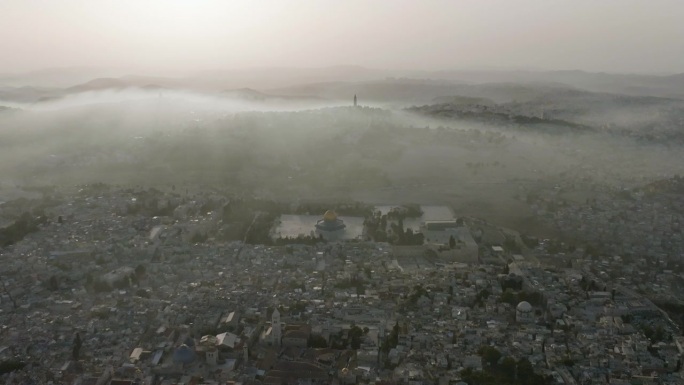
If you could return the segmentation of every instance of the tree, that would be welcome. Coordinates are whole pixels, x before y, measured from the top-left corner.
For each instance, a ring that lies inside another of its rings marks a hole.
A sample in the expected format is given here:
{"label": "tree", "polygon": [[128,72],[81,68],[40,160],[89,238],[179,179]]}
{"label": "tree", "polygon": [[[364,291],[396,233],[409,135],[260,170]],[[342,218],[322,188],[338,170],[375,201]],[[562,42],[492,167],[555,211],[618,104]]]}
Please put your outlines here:
{"label": "tree", "polygon": [[72,355],[73,360],[77,361],[79,359],[80,351],[82,344],[81,338],[80,337],[80,333],[76,333],[76,334],[75,338],[73,342]]}
{"label": "tree", "polygon": [[12,360],[7,360],[5,361],[1,361],[0,364],[0,376],[7,373],[10,373],[16,370],[20,370],[24,368],[26,365],[26,363],[20,361]]}
{"label": "tree", "polygon": [[352,349],[356,350],[360,348],[361,340],[361,338],[363,334],[363,330],[359,327],[355,325],[351,328],[349,332],[349,336],[351,340],[350,344]]}
{"label": "tree", "polygon": [[482,358],[488,365],[492,366],[496,366],[498,362],[501,357],[501,353],[495,348],[490,346],[483,346],[479,352],[481,354]]}
{"label": "tree", "polygon": [[312,334],[309,338],[308,343],[308,347],[315,348],[324,348],[328,347],[328,344],[326,340],[323,336],[316,334]]}
{"label": "tree", "polygon": [[514,253],[521,253],[521,249],[514,237],[510,236],[507,236],[504,242],[503,247],[508,251]]}
{"label": "tree", "polygon": [[397,320],[392,330],[384,342],[381,347],[381,351],[385,352],[385,353],[389,352],[392,348],[395,348],[398,344],[399,325]]}
{"label": "tree", "polygon": [[103,280],[97,280],[93,281],[93,289],[97,292],[107,292],[112,290],[112,288],[109,284],[109,283]]}
{"label": "tree", "polygon": [[575,363],[573,359],[568,356],[563,359],[562,362],[565,366],[574,366]]}
{"label": "tree", "polygon": [[8,297],[12,303],[14,309],[16,310],[18,307],[16,300],[12,295],[10,291],[7,287],[4,281],[0,277],[0,283],[2,286],[2,288],[5,293]]}
{"label": "tree", "polygon": [[502,361],[499,367],[501,374],[506,378],[507,382],[514,382],[515,378],[516,371],[516,367],[517,363],[511,356],[506,356]]}
{"label": "tree", "polygon": [[456,241],[452,234],[451,236],[450,234],[449,241],[449,247],[452,249],[454,249],[456,245]]}
{"label": "tree", "polygon": [[55,291],[59,289],[58,281],[56,277],[57,276],[52,275],[49,280],[48,283],[48,289],[52,291]]}
{"label": "tree", "polygon": [[527,384],[531,384],[534,376],[534,370],[532,364],[527,358],[523,358],[518,361],[517,367],[518,369],[518,378],[521,383]]}

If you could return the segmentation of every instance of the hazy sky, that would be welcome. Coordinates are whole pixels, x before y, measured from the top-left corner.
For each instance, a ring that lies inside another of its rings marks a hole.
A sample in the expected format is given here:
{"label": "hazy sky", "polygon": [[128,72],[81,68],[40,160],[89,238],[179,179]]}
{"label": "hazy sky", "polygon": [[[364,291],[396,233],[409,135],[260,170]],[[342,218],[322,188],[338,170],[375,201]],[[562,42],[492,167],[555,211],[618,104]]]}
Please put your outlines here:
{"label": "hazy sky", "polygon": [[509,68],[574,69],[616,72],[684,72],[684,1],[677,0],[267,0],[0,0],[0,72],[19,72],[52,67],[85,66],[170,70],[230,69],[249,67],[312,67],[338,65],[354,65],[390,69],[450,69],[484,67]]}

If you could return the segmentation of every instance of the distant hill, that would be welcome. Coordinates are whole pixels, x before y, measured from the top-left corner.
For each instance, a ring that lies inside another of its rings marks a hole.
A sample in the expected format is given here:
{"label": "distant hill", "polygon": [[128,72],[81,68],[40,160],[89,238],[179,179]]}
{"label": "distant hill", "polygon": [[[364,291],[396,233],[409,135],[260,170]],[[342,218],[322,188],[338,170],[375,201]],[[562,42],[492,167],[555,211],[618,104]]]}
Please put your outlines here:
{"label": "distant hill", "polygon": [[16,87],[24,86],[61,88],[74,87],[97,87],[97,84],[86,85],[94,79],[117,79],[131,86],[142,87],[151,83],[166,88],[180,88],[206,92],[219,92],[226,89],[250,88],[264,90],[293,87],[306,84],[352,83],[378,81],[384,79],[413,79],[472,84],[497,83],[523,84],[530,83],[555,83],[596,92],[603,92],[623,94],[635,96],[658,96],[684,99],[684,74],[660,75],[599,73],[574,70],[548,71],[516,70],[456,70],[434,71],[390,70],[368,68],[357,66],[333,66],[314,68],[253,68],[234,70],[201,71],[165,77],[159,76],[127,75],[131,70],[99,68],[59,68],[16,74],[0,74],[0,85]]}
{"label": "distant hill", "polygon": [[242,88],[240,89],[230,90],[226,90],[221,93],[221,97],[222,96],[239,99],[247,100],[264,101],[267,99],[271,98],[271,95],[266,94],[250,88]]}
{"label": "distant hill", "polygon": [[20,103],[33,103],[45,98],[50,98],[57,97],[62,94],[62,90],[57,88],[22,86],[24,87],[0,87],[0,101]]}
{"label": "distant hill", "polygon": [[121,79],[113,78],[97,78],[99,79],[94,79],[82,84],[66,88],[64,91],[67,93],[75,93],[95,91],[108,90],[118,90],[130,87],[132,85],[127,82]]}
{"label": "distant hill", "polygon": [[493,100],[486,98],[476,97],[462,96],[456,95],[454,96],[449,96],[437,97],[432,100],[432,103],[437,104],[463,105],[491,105],[495,104]]}
{"label": "distant hill", "polygon": [[17,109],[11,107],[3,106],[0,105],[0,113],[12,111],[14,111]]}
{"label": "distant hill", "polygon": [[517,114],[509,110],[502,106],[493,106],[496,108],[488,108],[488,106],[478,105],[473,109],[473,105],[435,104],[408,108],[405,110],[413,113],[437,119],[467,121],[502,127],[514,128],[518,130],[533,131],[559,134],[573,132],[591,132],[596,130],[592,127],[565,120],[527,115]]}
{"label": "distant hill", "polygon": [[166,90],[169,88],[160,85],[154,84],[148,84],[141,87],[139,88],[146,90]]}
{"label": "distant hill", "polygon": [[[518,103],[521,109],[527,103],[552,106],[561,103],[570,103],[568,111],[590,110],[596,101],[608,106],[615,105],[621,107],[630,103],[662,105],[663,99],[684,100],[684,73],[665,76],[595,73],[579,71],[406,71],[378,70],[355,66],[339,66],[320,68],[260,68],[254,69],[198,72],[181,77],[133,75],[95,77],[64,88],[33,86],[0,86],[0,102],[31,103],[56,100],[67,95],[99,91],[118,91],[126,89],[159,90],[179,90],[214,95],[229,96],[247,100],[351,100],[356,93],[360,104],[382,103],[398,106],[450,103],[455,104]],[[22,80],[31,85],[39,79],[56,76],[59,70],[37,73],[33,81],[30,74],[0,77],[0,84],[12,84]],[[66,71],[67,76],[76,76],[76,71]]]}
{"label": "distant hill", "polygon": [[290,87],[305,84],[366,81],[381,79],[390,76],[398,76],[402,72],[373,69],[357,66],[330,66],[332,67],[308,68],[279,68],[275,67],[234,70],[203,71],[184,78],[185,82],[198,89],[210,90],[250,88],[265,90]]}
{"label": "distant hill", "polygon": [[12,73],[0,74],[0,85],[16,87],[28,86],[39,87],[48,87],[61,89],[86,82],[95,78],[110,77],[116,77],[124,75],[125,71],[119,69],[92,67],[63,67],[61,68],[49,68],[21,73]]}
{"label": "distant hill", "polygon": [[477,83],[520,83],[549,82],[560,83],[594,92],[605,92],[631,95],[672,97],[677,98],[684,98],[684,74],[680,74],[660,76],[656,75],[596,73],[576,70],[550,71],[492,71],[462,70],[460,71],[447,71],[414,73],[413,75],[419,77],[439,78],[444,79]]}
{"label": "distant hill", "polygon": [[226,97],[243,100],[256,101],[276,101],[283,100],[292,101],[299,100],[303,101],[312,100],[322,100],[319,97],[307,95],[280,95],[264,93],[251,88],[240,88],[242,89],[226,90],[219,95]]}
{"label": "distant hill", "polygon": [[636,190],[650,195],[655,194],[684,194],[684,177],[676,176],[668,179],[662,179],[648,184],[637,189]]}
{"label": "distant hill", "polygon": [[442,98],[451,98],[455,97],[485,99],[498,103],[531,100],[538,98],[550,92],[555,92],[563,90],[569,90],[573,88],[560,84],[520,84],[506,83],[484,84],[468,84],[430,80],[389,78],[384,80],[361,82],[339,82],[308,84],[270,90],[270,92],[297,95],[307,94],[330,99],[350,99],[355,93],[358,97],[360,103],[369,102],[397,102],[420,105],[433,103]]}
{"label": "distant hill", "polygon": [[170,89],[174,86],[172,81],[167,82],[171,84],[156,84],[155,81],[160,79],[158,78],[136,77],[125,77],[121,78],[101,78],[93,79],[84,83],[65,88],[31,87],[0,87],[0,101],[20,103],[35,103],[48,102],[58,100],[68,95],[78,94],[86,92],[109,91],[119,91],[134,88],[151,91],[166,90]]}

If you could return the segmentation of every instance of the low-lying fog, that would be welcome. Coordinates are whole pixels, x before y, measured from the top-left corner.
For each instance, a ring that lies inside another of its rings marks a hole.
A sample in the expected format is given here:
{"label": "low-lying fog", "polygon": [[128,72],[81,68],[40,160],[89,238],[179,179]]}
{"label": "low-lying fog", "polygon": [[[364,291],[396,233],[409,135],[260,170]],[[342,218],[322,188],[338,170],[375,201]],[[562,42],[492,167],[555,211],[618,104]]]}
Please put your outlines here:
{"label": "low-lying fog", "polygon": [[[29,103],[0,103],[16,108],[0,110],[0,194],[7,186],[104,182],[113,184],[195,188],[214,187],[237,193],[291,201],[349,199],[381,203],[415,202],[453,205],[460,214],[520,220],[532,214],[525,198],[530,192],[559,186],[580,200],[600,188],[627,188],[684,173],[683,149],[677,121],[682,111],[680,100],[618,97],[606,94],[583,94],[596,99],[591,105],[573,91],[531,93],[525,88],[526,99],[495,103],[486,98],[500,88],[487,86],[475,96],[436,97],[433,105],[410,108],[411,102],[378,97],[369,102],[360,97],[361,106],[353,108],[352,93],[348,99],[312,96],[276,96],[249,89],[212,93],[140,88],[81,92]],[[630,126],[621,121],[632,109],[655,111]]]}

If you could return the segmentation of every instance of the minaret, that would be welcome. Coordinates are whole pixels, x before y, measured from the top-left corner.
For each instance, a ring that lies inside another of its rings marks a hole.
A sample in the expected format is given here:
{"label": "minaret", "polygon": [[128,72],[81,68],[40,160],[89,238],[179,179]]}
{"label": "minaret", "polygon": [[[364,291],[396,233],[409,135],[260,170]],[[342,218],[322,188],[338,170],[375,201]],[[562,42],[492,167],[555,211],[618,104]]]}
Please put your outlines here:
{"label": "minaret", "polygon": [[281,327],[280,314],[277,308],[273,311],[272,318],[272,336],[274,344],[274,346],[280,346],[281,342]]}
{"label": "minaret", "polygon": [[353,103],[354,107],[357,107],[357,97],[355,93],[353,100]]}
{"label": "minaret", "polygon": [[246,367],[248,363],[249,354],[248,351],[248,344],[246,340],[243,346],[243,354],[244,366]]}

